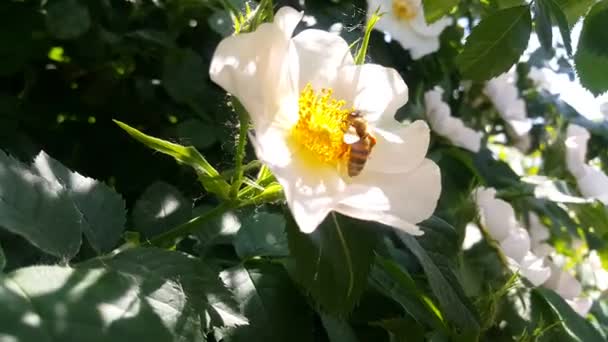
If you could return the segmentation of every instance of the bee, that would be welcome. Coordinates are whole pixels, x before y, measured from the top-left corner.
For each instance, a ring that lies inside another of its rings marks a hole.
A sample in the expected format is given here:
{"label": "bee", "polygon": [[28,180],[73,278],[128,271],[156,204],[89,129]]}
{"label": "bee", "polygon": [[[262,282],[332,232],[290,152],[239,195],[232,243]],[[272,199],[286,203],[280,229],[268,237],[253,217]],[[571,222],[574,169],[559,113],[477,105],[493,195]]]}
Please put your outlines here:
{"label": "bee", "polygon": [[347,162],[347,169],[349,177],[354,177],[360,174],[363,169],[372,150],[376,143],[376,139],[369,131],[367,122],[360,111],[355,110],[349,114],[346,120],[349,125],[348,130],[344,136],[344,142],[350,146]]}

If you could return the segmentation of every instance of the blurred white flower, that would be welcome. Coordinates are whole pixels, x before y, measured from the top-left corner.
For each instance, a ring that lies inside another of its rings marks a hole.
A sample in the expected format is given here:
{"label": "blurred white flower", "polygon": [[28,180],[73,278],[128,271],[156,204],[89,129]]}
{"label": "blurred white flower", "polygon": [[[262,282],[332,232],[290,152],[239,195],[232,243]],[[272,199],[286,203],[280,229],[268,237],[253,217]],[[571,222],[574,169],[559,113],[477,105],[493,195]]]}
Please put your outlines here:
{"label": "blurred white flower", "polygon": [[581,296],[582,291],[582,287],[579,281],[571,274],[555,264],[551,264],[551,275],[547,281],[542,285],[545,287],[553,290],[563,298],[579,315],[584,316],[587,314],[592,304],[592,300],[589,298]]}
{"label": "blurred white flower", "polygon": [[[440,171],[436,164],[425,157],[429,143],[429,127],[421,120],[405,126],[394,120],[395,111],[408,101],[408,88],[396,70],[372,64],[355,65],[347,42],[334,33],[308,28],[292,38],[293,32],[303,14],[286,6],[277,12],[273,23],[262,24],[256,31],[226,38],[217,47],[210,66],[211,79],[237,98],[249,112],[255,133],[251,140],[258,158],[270,168],[283,188],[287,203],[302,232],[313,232],[331,210],[363,220],[373,220],[395,227],[412,234],[423,234],[415,224],[432,215],[441,191]],[[345,132],[350,128],[347,119],[353,109],[361,111],[369,124],[369,132],[378,139],[367,163],[359,175],[351,177],[345,173],[351,146],[344,142]]]}
{"label": "blurred white flower", "polygon": [[378,22],[375,26],[375,29],[387,32],[393,39],[397,40],[404,49],[409,50],[413,59],[418,59],[424,56],[437,51],[440,47],[439,36],[446,27],[452,24],[452,18],[446,17],[440,19],[431,24],[427,24],[425,19],[422,0],[368,0],[368,8],[367,12],[368,20],[379,6],[381,11],[386,13]]}
{"label": "blurred white flower", "polygon": [[598,254],[594,249],[589,254],[584,262],[583,261],[582,267],[588,269],[588,274],[592,275],[592,283],[598,290],[603,291],[608,290],[608,271],[603,268],[601,260]]}
{"label": "blurred white flower", "polygon": [[529,214],[529,232],[531,240],[531,248],[534,254],[540,257],[547,257],[555,251],[553,247],[546,242],[550,236],[550,232],[548,228],[540,222],[539,217],[535,213],[531,212]]}
{"label": "blurred white flower", "polygon": [[441,99],[444,91],[441,87],[437,86],[435,88],[426,92],[424,96],[426,111],[426,115],[431,128],[440,135],[447,138],[455,145],[463,148],[475,153],[479,151],[481,143],[482,133],[465,126],[462,120],[451,116],[451,110],[448,104]]}
{"label": "blurred white flower", "polygon": [[590,133],[584,128],[575,124],[569,124],[567,128],[565,142],[566,152],[565,150],[566,158],[566,165],[572,176],[579,177],[583,176],[585,172],[584,167],[586,163],[587,143],[590,138]]}
{"label": "blurred white flower", "polygon": [[608,206],[608,176],[603,172],[591,166],[586,163],[587,144],[591,134],[584,128],[575,124],[569,124],[567,128],[565,143],[566,165],[570,172],[576,179],[579,190],[584,197],[589,198],[596,199]]}
{"label": "blurred white flower", "polygon": [[532,124],[531,120],[527,116],[527,110],[525,102],[519,96],[518,88],[516,86],[516,72],[510,71],[494,78],[487,82],[483,90],[484,94],[489,98],[494,105],[502,119],[506,122],[512,136],[516,141],[519,140],[530,131]]}
{"label": "blurred white flower", "polygon": [[490,236],[497,241],[503,254],[507,257],[510,269],[519,273],[531,282],[534,286],[538,286],[546,281],[550,274],[550,269],[544,265],[544,261],[530,251],[531,247],[531,239],[527,230],[520,227],[516,219],[514,210],[508,203],[500,199],[495,198],[496,190],[492,188],[479,188],[474,191],[474,196],[480,213],[482,224]]}
{"label": "blurred white flower", "polygon": [[479,228],[477,225],[471,222],[466,225],[465,232],[465,238],[464,238],[462,246],[463,250],[468,250],[474,246],[476,244],[483,239],[483,237]]}

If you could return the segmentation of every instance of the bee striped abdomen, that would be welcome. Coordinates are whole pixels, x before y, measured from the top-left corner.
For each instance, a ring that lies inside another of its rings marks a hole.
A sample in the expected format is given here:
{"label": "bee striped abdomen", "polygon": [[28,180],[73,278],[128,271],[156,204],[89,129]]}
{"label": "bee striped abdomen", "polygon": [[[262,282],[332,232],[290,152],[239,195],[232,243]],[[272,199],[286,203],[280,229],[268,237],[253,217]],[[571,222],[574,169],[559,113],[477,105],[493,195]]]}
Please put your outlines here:
{"label": "bee striped abdomen", "polygon": [[348,161],[348,175],[351,177],[357,176],[363,169],[366,163],[370,153],[369,140],[365,138],[351,145],[350,153]]}

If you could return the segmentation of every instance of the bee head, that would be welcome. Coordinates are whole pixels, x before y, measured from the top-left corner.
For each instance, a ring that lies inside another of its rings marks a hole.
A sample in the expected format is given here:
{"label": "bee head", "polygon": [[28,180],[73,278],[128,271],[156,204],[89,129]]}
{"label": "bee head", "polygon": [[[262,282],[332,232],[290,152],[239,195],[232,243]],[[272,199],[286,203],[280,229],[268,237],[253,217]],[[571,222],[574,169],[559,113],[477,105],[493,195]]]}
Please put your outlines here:
{"label": "bee head", "polygon": [[363,116],[360,110],[354,110],[349,113],[349,119],[361,118]]}

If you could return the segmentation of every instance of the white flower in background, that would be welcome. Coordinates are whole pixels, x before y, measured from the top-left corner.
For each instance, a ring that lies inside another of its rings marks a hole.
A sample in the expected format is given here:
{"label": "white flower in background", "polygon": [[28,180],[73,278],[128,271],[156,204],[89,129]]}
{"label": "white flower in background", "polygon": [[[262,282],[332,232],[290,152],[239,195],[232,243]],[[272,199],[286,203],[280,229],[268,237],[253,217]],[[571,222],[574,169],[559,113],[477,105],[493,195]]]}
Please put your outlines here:
{"label": "white flower in background", "polygon": [[514,210],[508,203],[500,199],[495,198],[496,190],[492,188],[478,188],[473,193],[480,213],[482,224],[490,236],[497,241],[503,254],[507,257],[511,269],[518,272],[535,286],[538,286],[545,282],[550,276],[550,269],[544,265],[543,259],[531,252],[531,240],[527,231],[520,227],[516,219]]}
{"label": "white flower in background", "polygon": [[553,247],[546,242],[550,237],[550,232],[548,228],[540,222],[539,217],[535,213],[531,212],[529,214],[529,231],[531,242],[531,248],[534,254],[542,258],[550,255],[555,251]]}
{"label": "white flower in background", "polygon": [[[412,234],[422,234],[416,224],[432,215],[441,191],[440,171],[437,165],[425,157],[429,143],[429,127],[421,120],[406,126],[394,120],[395,111],[408,101],[408,88],[396,70],[372,64],[355,65],[347,42],[338,36],[325,31],[308,29],[292,37],[293,32],[303,14],[285,6],[276,13],[274,22],[261,25],[255,32],[226,38],[218,46],[210,66],[211,79],[239,99],[250,114],[255,134],[251,140],[258,158],[270,168],[282,186],[289,207],[301,230],[308,233],[314,231],[331,210],[363,220],[373,220],[395,227]],[[349,129],[348,118],[353,109],[361,111],[369,124],[369,132],[378,140],[360,175],[349,177],[346,172],[351,146],[344,143],[345,133]]]}
{"label": "white flower in background", "polygon": [[608,290],[608,271],[603,268],[601,260],[598,254],[595,250],[592,250],[582,264],[582,268],[587,271],[587,274],[589,274],[593,284],[598,290],[603,291]]}
{"label": "white flower in background", "polygon": [[426,111],[426,115],[431,128],[440,135],[447,138],[455,145],[463,148],[475,153],[479,151],[481,143],[482,133],[465,126],[461,119],[452,117],[450,106],[441,99],[444,91],[441,87],[437,86],[435,88],[426,92],[424,96]]}
{"label": "white flower in background", "polygon": [[532,122],[527,116],[527,110],[525,102],[519,96],[518,88],[516,86],[516,72],[510,71],[494,78],[487,82],[483,90],[484,94],[491,100],[502,119],[507,123],[510,133],[515,140],[519,140],[529,132],[532,127]]}
{"label": "white flower in background", "polygon": [[385,15],[375,24],[375,29],[383,31],[389,34],[394,39],[398,41],[405,50],[409,50],[413,59],[418,59],[424,56],[438,51],[440,46],[439,36],[446,27],[452,25],[452,18],[445,17],[438,20],[431,24],[427,24],[425,19],[422,0],[368,0],[368,8],[367,12],[368,20],[379,6],[381,13],[385,11]]}
{"label": "white flower in background", "polygon": [[570,172],[576,179],[579,190],[584,197],[588,198],[597,199],[608,206],[608,176],[602,171],[591,166],[586,163],[587,144],[591,134],[584,128],[575,124],[570,124],[567,128],[565,143],[566,165]]}
{"label": "white flower in background", "polygon": [[547,281],[542,285],[545,287],[553,290],[563,298],[579,315],[584,316],[588,313],[592,305],[592,301],[591,298],[581,296],[582,291],[582,287],[579,281],[571,274],[555,264],[551,264],[551,275]]}
{"label": "white flower in background", "polygon": [[575,124],[569,124],[567,128],[565,142],[566,152],[566,165],[571,174],[576,177],[584,176],[586,163],[587,143],[590,138],[590,133],[584,128]]}

